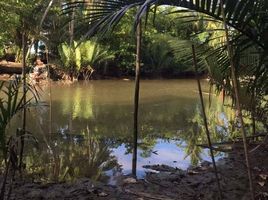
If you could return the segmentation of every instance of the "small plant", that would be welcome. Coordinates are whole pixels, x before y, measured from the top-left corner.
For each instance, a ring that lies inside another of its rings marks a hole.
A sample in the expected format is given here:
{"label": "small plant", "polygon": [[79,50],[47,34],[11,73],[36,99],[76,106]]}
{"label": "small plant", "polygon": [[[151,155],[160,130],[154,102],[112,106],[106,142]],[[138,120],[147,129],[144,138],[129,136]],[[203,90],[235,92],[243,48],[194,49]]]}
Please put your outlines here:
{"label": "small plant", "polygon": [[28,84],[26,84],[24,92],[23,93],[22,87],[23,89],[23,84],[21,80],[17,79],[6,82],[2,81],[1,83],[0,81],[0,143],[0,147],[4,154],[5,156],[6,154],[6,138],[5,131],[7,126],[12,118],[24,108],[30,105],[31,101],[34,99],[37,101],[39,97],[37,90],[32,86]]}

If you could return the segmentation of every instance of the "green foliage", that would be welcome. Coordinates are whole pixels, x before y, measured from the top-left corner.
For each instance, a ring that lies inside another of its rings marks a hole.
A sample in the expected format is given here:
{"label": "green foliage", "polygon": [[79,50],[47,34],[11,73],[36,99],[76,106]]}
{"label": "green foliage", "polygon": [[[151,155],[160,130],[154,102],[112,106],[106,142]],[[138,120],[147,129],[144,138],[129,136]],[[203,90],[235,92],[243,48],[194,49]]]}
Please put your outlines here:
{"label": "green foliage", "polygon": [[134,19],[134,16],[135,10],[129,10],[126,14],[118,24],[118,25],[113,31],[113,33],[109,34],[106,35],[102,42],[107,45],[107,44],[110,45],[111,50],[115,56],[114,58],[114,62],[115,62],[117,66],[113,66],[111,67],[117,68],[121,71],[122,75],[127,75],[134,74],[134,64],[136,53],[136,45],[135,38],[133,34],[133,27],[132,23]]}
{"label": "green foliage", "polygon": [[160,73],[164,70],[169,68],[171,69],[176,67],[176,65],[172,51],[171,47],[167,41],[174,39],[174,38],[168,35],[162,34],[155,34],[150,36],[148,43],[143,49],[144,51],[144,55],[143,59],[144,65],[143,70],[152,73]]}
{"label": "green foliage", "polygon": [[[186,24],[182,19],[176,19],[182,14],[168,15],[163,6],[156,9],[157,14],[154,19],[154,14],[150,12],[147,21],[142,23],[143,28],[142,45],[142,74],[148,76],[152,75],[155,76],[159,76],[168,74],[170,76],[179,74],[187,71],[191,71],[191,65],[184,63],[184,58],[175,58],[169,43],[169,41],[175,41],[182,38],[188,38],[190,33],[193,31],[192,24]],[[102,41],[102,43],[110,45],[115,57],[114,61],[119,69],[122,75],[134,75],[134,64],[136,53],[135,37],[133,29],[133,22],[135,19],[135,9],[130,9],[120,21],[111,34],[107,34]],[[174,10],[171,8],[167,8],[168,11]]]}
{"label": "green foliage", "polygon": [[54,1],[52,5],[46,15],[41,26],[41,21],[49,4],[52,0],[42,0],[44,1],[36,0],[31,1],[27,0],[12,0],[8,1],[0,1],[0,24],[1,28],[0,33],[0,50],[6,46],[14,46],[17,48],[15,53],[17,57],[16,56],[16,61],[21,61],[22,45],[22,35],[24,31],[26,38],[29,45],[27,45],[28,50],[27,57],[29,56],[31,46],[35,41],[40,40],[44,42],[48,46],[50,51],[53,56],[57,56],[57,49],[60,43],[61,43],[65,40],[66,42],[66,33],[68,33],[68,27],[65,26],[67,17],[60,15],[61,9],[61,1]]}
{"label": "green foliage", "polygon": [[[190,16],[183,16],[185,22],[197,22],[196,27],[201,31],[198,27],[204,27],[204,23],[222,21],[223,19],[222,13],[219,7],[219,0],[213,1],[185,1],[181,0],[175,1],[144,1],[136,0],[138,1],[127,0],[123,2],[119,1],[109,0],[107,1],[94,1],[91,11],[88,18],[90,24],[92,24],[89,34],[97,31],[103,33],[114,29],[114,28],[123,17],[128,15],[128,10],[135,10],[132,8],[138,8],[134,21],[136,26],[140,19],[144,16],[148,19],[150,19],[150,13],[152,6],[158,6],[165,5],[162,9],[156,9],[153,16],[153,21],[156,15],[156,22],[159,15],[170,12],[174,14],[186,13],[186,12],[190,13]],[[241,0],[237,1],[225,1],[224,3],[226,16],[228,25],[234,28],[229,30],[235,33],[232,39],[233,44],[236,45],[246,44],[248,46],[255,46],[260,48],[260,52],[263,56],[267,55],[267,3],[263,0],[262,0],[257,3],[251,0]],[[172,18],[166,17],[168,20],[163,23],[164,18],[160,18],[160,23],[154,27],[158,29],[151,29],[150,24],[148,30],[158,31],[164,33],[166,33],[170,31],[172,36],[177,36],[178,30],[174,24],[176,17]],[[199,42],[204,43],[208,40],[218,40],[214,38],[208,38],[212,35],[208,29],[206,33],[199,33],[197,36]],[[226,65],[227,57],[221,60],[219,59],[223,51],[219,51],[216,55],[221,64]],[[191,14],[190,9],[202,13],[207,14],[200,17],[194,13]],[[189,8],[189,10],[185,11],[180,8],[178,9],[171,8],[166,5]],[[191,28],[186,31],[187,35],[191,35]],[[111,4],[113,5],[113,9],[109,9]],[[182,27],[180,23],[178,27]],[[222,48],[225,45],[221,45]]]}
{"label": "green foliage", "polygon": [[[202,17],[197,16],[193,13],[188,16],[191,20],[197,23],[202,20],[201,26],[199,25],[194,34],[191,35],[191,41],[174,41],[171,45],[176,57],[181,56],[188,60],[191,64],[192,60],[192,52],[191,45],[195,44],[196,48],[196,52],[198,59],[198,65],[201,70],[207,69],[211,84],[215,85],[218,92],[223,92],[225,96],[229,95],[234,99],[232,79],[231,73],[229,69],[230,63],[226,48],[225,33],[222,28],[223,26],[222,22],[213,20],[214,19],[206,15],[202,15]],[[263,108],[267,107],[267,100],[264,99],[267,94],[267,77],[268,73],[267,68],[267,61],[265,61],[265,56],[262,49],[255,43],[240,32],[230,28],[229,33],[230,41],[232,45],[236,70],[236,74],[239,79],[239,87],[241,103],[244,110],[246,110],[257,114],[254,118],[260,120],[263,124],[267,124],[267,110]],[[263,109],[263,113],[259,111]]]}
{"label": "green foliage", "polygon": [[109,60],[114,58],[114,55],[109,51],[107,46],[104,46],[99,44],[94,40],[87,40],[89,41],[82,42],[79,48],[80,48],[81,54],[81,58],[82,66],[86,67],[87,66],[89,65],[92,68],[96,68],[101,62]]}
{"label": "green foliage", "polygon": [[58,49],[62,64],[65,69],[70,72],[73,70],[73,71],[78,72],[83,68],[87,68],[92,69],[94,70],[98,68],[99,64],[103,62],[114,58],[113,54],[109,51],[107,46],[105,46],[101,45],[94,40],[89,40],[82,42],[79,44],[75,41],[71,48],[66,42],[61,44]]}
{"label": "green foliage", "polygon": [[79,71],[79,70],[81,66],[81,54],[80,49],[81,48],[77,47],[77,42],[74,42],[71,46],[66,43],[66,42],[62,44],[61,44],[58,49],[61,60],[63,64],[63,67],[68,70],[74,70]]}

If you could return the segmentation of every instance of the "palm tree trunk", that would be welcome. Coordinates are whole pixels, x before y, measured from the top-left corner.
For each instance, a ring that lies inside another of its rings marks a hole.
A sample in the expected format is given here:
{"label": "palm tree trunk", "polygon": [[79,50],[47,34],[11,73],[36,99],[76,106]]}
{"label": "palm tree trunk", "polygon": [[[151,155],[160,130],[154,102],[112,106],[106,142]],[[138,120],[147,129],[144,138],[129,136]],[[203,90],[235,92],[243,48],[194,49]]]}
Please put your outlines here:
{"label": "palm tree trunk", "polygon": [[42,25],[51,7],[54,1],[55,0],[50,0],[50,1],[47,7],[46,8],[46,9],[42,17],[39,25],[40,29],[42,29]]}
{"label": "palm tree trunk", "polygon": [[141,58],[140,60],[141,52],[141,40],[142,34],[141,25],[141,21],[139,21],[137,28],[136,35],[137,39],[136,54],[136,67],[135,86],[134,105],[134,123],[133,142],[133,151],[132,170],[132,175],[136,177],[137,159],[137,151],[138,143],[137,145],[138,135],[138,116],[139,98],[140,79],[140,68]]}
{"label": "palm tree trunk", "polygon": [[[74,42],[74,21],[75,15],[74,8],[72,8],[71,17],[71,21],[69,23],[69,27],[70,43],[70,48],[72,53],[74,53],[75,49],[74,44],[73,40]],[[73,81],[74,73],[74,68],[73,64],[71,64],[70,69],[70,75],[71,81]],[[73,2],[73,1],[74,0],[70,1]]]}
{"label": "palm tree trunk", "polygon": [[239,95],[238,84],[235,70],[235,66],[233,58],[233,51],[230,43],[228,29],[226,21],[226,18],[224,10],[223,1],[221,0],[220,3],[221,3],[221,7],[223,20],[226,37],[226,42],[228,54],[230,60],[231,70],[232,81],[235,95],[236,104],[236,108],[238,113],[238,117],[241,125],[241,130],[243,141],[244,151],[247,168],[249,183],[250,191],[251,195],[251,199],[253,200],[255,199],[253,182],[252,178],[251,167],[249,157],[247,142],[246,134],[243,117],[242,114],[242,110],[240,104],[240,99]]}
{"label": "palm tree trunk", "polygon": [[70,45],[74,44],[73,43],[74,37],[74,14],[75,14],[73,10],[70,23],[69,31],[70,37]]}
{"label": "palm tree trunk", "polygon": [[205,126],[206,134],[210,151],[212,161],[214,170],[217,183],[219,194],[219,200],[222,200],[222,192],[220,183],[218,175],[218,173],[215,161],[214,154],[211,141],[210,134],[208,127],[207,119],[205,109],[203,97],[202,92],[202,90],[199,77],[198,76],[198,70],[196,58],[195,47],[196,46],[192,45],[192,50],[194,65],[196,77],[197,83],[198,84],[198,88],[201,104],[203,116],[204,126]]}

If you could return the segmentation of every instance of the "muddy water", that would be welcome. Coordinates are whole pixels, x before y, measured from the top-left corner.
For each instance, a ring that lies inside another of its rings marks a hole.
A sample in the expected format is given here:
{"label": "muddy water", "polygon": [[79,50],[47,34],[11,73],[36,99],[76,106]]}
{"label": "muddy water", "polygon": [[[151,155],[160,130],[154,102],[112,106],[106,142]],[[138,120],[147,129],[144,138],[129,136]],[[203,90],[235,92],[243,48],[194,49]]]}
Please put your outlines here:
{"label": "muddy water", "polygon": [[[80,82],[69,85],[52,83],[50,96],[50,86],[42,86],[40,105],[30,108],[27,114],[27,130],[34,136],[27,139],[25,156],[26,168],[27,173],[35,179],[45,181],[54,181],[71,180],[81,177],[88,177],[105,181],[112,181],[113,177],[121,173],[126,174],[131,172],[132,151],[133,107],[134,81],[102,80],[103,81]],[[152,164],[164,164],[185,169],[192,164],[196,164],[201,160],[210,160],[207,152],[196,146],[196,144],[207,143],[204,135],[196,82],[192,80],[143,80],[141,84],[141,91],[139,121],[139,142],[137,172],[139,177],[143,176],[146,170],[141,166]],[[213,96],[210,110],[208,103],[208,86],[207,81],[202,82],[210,126],[214,141],[220,141],[228,132],[228,113],[225,113],[222,105],[217,97]],[[12,122],[9,128],[9,134],[14,133],[16,128],[22,123],[19,114]]]}

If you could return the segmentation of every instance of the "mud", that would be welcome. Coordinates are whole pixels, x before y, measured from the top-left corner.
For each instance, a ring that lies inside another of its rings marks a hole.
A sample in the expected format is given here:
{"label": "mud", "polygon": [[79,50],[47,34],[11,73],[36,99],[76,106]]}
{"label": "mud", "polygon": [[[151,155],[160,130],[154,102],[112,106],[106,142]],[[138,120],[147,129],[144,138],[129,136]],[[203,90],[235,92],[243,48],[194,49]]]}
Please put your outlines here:
{"label": "mud", "polygon": [[[158,173],[148,173],[143,179],[137,180],[129,176],[122,176],[117,178],[117,184],[113,186],[91,181],[92,180],[86,178],[80,179],[73,183],[52,183],[48,184],[34,183],[16,178],[12,185],[12,190],[10,194],[10,199],[18,200],[31,199],[76,199],[87,200],[94,199],[113,200],[117,199],[124,200],[152,200],[202,200],[215,200],[219,198],[219,193],[214,171],[211,163],[205,162],[199,166],[190,168],[186,171],[168,166],[163,165],[145,166],[146,167],[158,171]],[[250,199],[249,187],[246,168],[244,163],[244,155],[240,150],[229,154],[227,158],[224,158],[217,162],[223,199],[230,200],[245,200]],[[268,150],[267,145],[256,150],[250,154],[255,191],[255,196],[257,200],[261,200],[268,199]],[[7,191],[11,187],[7,184]]]}

